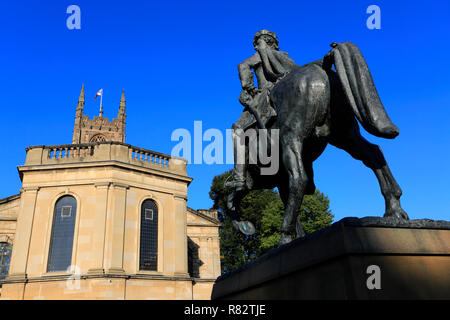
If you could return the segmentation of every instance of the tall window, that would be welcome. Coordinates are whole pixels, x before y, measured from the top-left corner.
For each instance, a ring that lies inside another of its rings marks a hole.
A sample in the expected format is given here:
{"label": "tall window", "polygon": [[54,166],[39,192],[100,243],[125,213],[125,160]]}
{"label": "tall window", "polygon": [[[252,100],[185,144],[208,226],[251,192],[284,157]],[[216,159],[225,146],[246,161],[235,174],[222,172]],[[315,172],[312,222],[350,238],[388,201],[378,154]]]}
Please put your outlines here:
{"label": "tall window", "polygon": [[7,275],[9,270],[10,262],[11,257],[12,247],[9,243],[4,242],[0,242],[0,280],[4,280]]}
{"label": "tall window", "polygon": [[147,199],[142,203],[141,210],[141,220],[140,243],[140,270],[151,270],[156,271],[157,269],[158,237],[158,212],[156,204],[153,200]]}
{"label": "tall window", "polygon": [[75,198],[69,195],[67,195],[60,198],[55,204],[52,229],[49,253],[48,264],[47,269],[49,272],[54,271],[66,271],[71,264],[73,243],[76,214],[77,204]]}

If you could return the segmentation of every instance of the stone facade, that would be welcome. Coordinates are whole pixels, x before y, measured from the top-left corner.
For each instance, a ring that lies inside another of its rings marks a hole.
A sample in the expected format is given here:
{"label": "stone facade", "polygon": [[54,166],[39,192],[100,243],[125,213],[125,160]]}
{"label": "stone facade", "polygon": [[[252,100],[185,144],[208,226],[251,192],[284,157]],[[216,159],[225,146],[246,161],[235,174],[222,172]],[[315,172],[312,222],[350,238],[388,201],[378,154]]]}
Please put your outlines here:
{"label": "stone facade", "polygon": [[[132,146],[119,141],[100,142],[52,146],[37,146],[27,148],[26,163],[18,168],[23,187],[19,195],[0,200],[0,241],[11,243],[13,247],[8,278],[0,282],[1,288],[0,299],[210,299],[213,283],[220,274],[220,256],[217,212],[206,210],[194,210],[186,206],[188,185],[192,180],[186,173],[186,160]],[[48,263],[55,204],[63,195],[71,195],[77,202],[71,263],[67,271],[48,272]],[[157,266],[156,271],[144,271],[139,268],[141,205],[145,199],[151,199],[156,203],[158,211]]]}
{"label": "stone facade", "polygon": [[220,257],[216,254],[220,252],[219,241],[219,237],[217,211],[211,210],[194,210],[188,207],[187,224],[188,245],[189,259],[188,261],[189,273],[196,277],[216,278],[221,272]]}
{"label": "stone facade", "polygon": [[18,214],[20,202],[20,194],[3,199],[0,200],[0,243],[8,243],[12,245],[14,240],[15,233]]}

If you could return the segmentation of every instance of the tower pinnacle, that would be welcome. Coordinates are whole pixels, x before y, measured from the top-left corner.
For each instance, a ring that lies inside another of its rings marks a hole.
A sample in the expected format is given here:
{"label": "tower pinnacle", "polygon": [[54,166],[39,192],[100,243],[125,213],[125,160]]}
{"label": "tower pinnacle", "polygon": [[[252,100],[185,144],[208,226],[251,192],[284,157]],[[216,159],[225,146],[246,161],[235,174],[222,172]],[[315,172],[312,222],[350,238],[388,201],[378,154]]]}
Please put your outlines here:
{"label": "tower pinnacle", "polygon": [[83,84],[81,89],[77,106],[76,111],[75,119],[75,123],[73,133],[73,138],[72,143],[80,143],[81,135],[81,126],[83,114],[83,109],[85,102],[84,84]]}
{"label": "tower pinnacle", "polygon": [[82,111],[85,102],[84,85],[83,83],[82,86],[80,93],[78,102],[77,109],[81,109]]}
{"label": "tower pinnacle", "polygon": [[118,114],[118,118],[120,118],[124,119],[126,115],[125,112],[126,101],[125,98],[124,90],[122,90],[122,93],[120,103]]}

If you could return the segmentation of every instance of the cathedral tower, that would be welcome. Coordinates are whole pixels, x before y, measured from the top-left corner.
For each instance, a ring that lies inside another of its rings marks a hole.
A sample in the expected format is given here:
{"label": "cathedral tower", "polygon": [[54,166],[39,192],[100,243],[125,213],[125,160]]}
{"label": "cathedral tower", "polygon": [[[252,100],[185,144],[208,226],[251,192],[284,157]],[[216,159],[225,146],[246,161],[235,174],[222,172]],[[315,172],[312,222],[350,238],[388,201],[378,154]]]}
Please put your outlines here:
{"label": "cathedral tower", "polygon": [[118,116],[110,121],[109,121],[107,117],[103,117],[103,105],[101,107],[99,116],[94,116],[93,119],[89,119],[89,116],[83,114],[83,109],[85,102],[84,86],[83,84],[80,94],[76,110],[75,123],[74,127],[72,144],[77,144],[95,142],[103,142],[108,141],[121,142],[125,142],[125,123],[126,117],[125,108],[126,102],[124,92],[123,90],[119,106]]}

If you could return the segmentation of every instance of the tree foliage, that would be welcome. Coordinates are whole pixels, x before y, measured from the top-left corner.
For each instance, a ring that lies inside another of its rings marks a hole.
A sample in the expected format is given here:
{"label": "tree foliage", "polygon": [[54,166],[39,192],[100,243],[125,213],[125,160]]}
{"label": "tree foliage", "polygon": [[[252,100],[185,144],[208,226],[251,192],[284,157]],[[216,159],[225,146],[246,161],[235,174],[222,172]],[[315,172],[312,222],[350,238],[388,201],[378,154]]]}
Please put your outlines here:
{"label": "tree foliage", "polygon": [[[284,207],[277,191],[273,190],[254,190],[242,199],[239,209],[241,215],[241,219],[251,221],[255,226],[257,230],[254,235],[248,236],[241,234],[232,228],[231,219],[225,213],[227,197],[231,191],[224,187],[224,183],[227,179],[231,179],[232,172],[231,170],[214,177],[209,194],[214,203],[213,208],[219,211],[219,219],[222,224],[220,231],[220,243],[222,272],[227,272],[251,260],[255,259],[272,248],[277,247],[280,237],[280,229],[284,211]],[[329,208],[329,201],[327,197],[317,190],[313,195],[308,195],[304,197],[302,206],[299,211],[303,227],[306,233],[310,233],[321,229],[331,224],[333,217]]]}
{"label": "tree foliage", "polygon": [[[329,201],[327,196],[326,196],[317,189],[313,195],[305,195],[300,209],[299,214],[304,231],[307,234],[317,231],[331,224],[333,220],[333,216],[329,207]],[[277,246],[281,236],[280,229],[283,218],[284,208],[283,203],[279,197],[274,201],[268,204],[262,213],[260,244],[262,252],[265,252]],[[296,237],[294,233],[292,237]]]}

